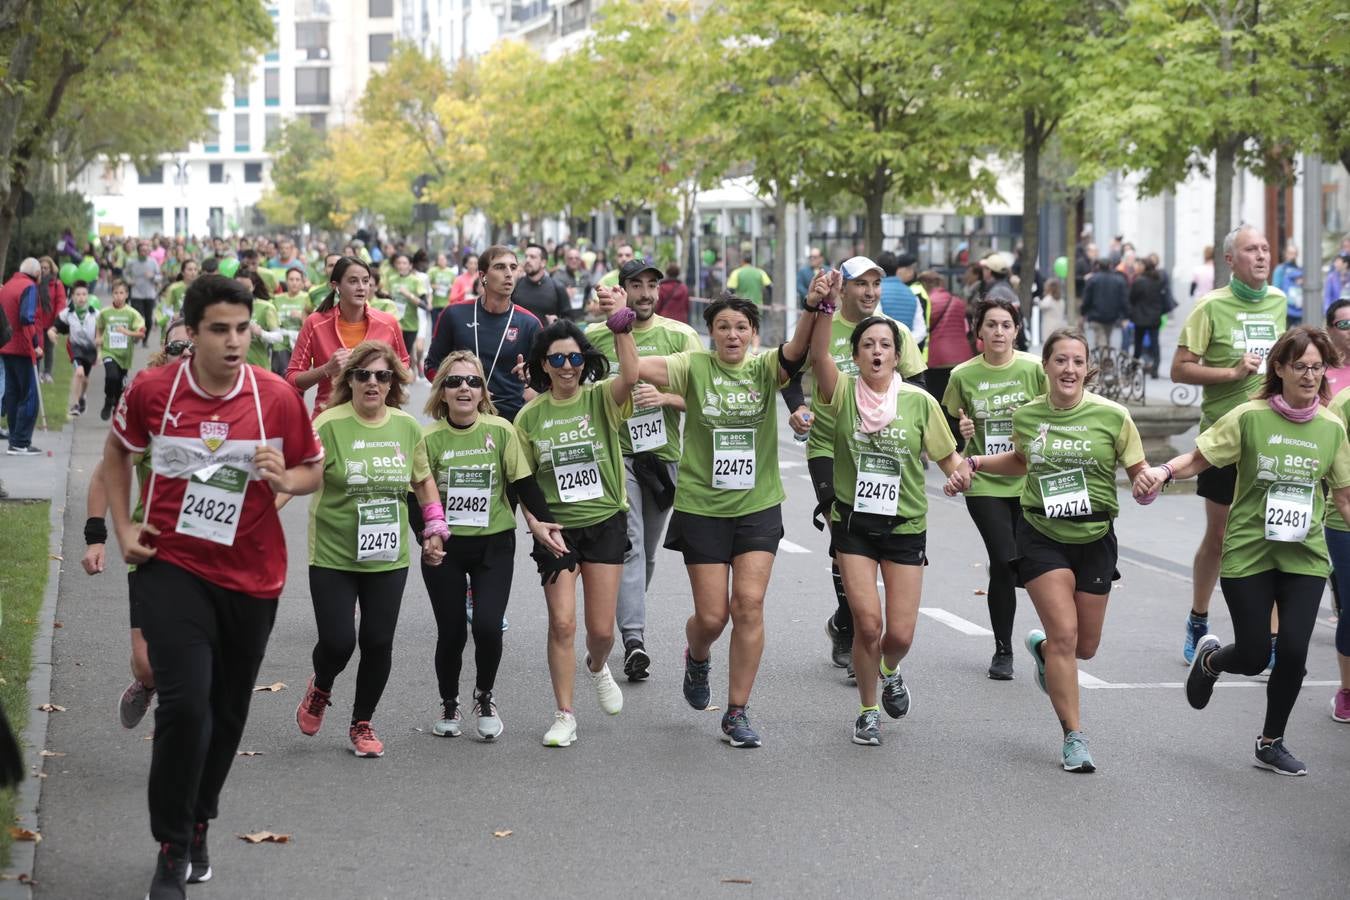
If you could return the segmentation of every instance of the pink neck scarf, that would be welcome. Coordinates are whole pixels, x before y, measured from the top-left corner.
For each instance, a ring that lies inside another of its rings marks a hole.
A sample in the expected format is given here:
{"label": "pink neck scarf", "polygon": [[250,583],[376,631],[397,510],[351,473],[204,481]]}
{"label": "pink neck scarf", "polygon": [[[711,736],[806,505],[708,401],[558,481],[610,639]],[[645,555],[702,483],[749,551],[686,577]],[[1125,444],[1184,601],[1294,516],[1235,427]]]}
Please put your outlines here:
{"label": "pink neck scarf", "polygon": [[1319,407],[1319,403],[1315,402],[1303,408],[1295,408],[1289,405],[1282,394],[1275,394],[1268,399],[1269,404],[1272,409],[1288,421],[1295,423],[1307,423],[1315,417]]}
{"label": "pink neck scarf", "polygon": [[884,393],[875,392],[867,386],[860,373],[855,380],[855,400],[861,424],[861,431],[866,434],[875,434],[888,426],[896,418],[896,401],[898,394],[898,389],[902,379],[898,372],[892,372],[891,382]]}

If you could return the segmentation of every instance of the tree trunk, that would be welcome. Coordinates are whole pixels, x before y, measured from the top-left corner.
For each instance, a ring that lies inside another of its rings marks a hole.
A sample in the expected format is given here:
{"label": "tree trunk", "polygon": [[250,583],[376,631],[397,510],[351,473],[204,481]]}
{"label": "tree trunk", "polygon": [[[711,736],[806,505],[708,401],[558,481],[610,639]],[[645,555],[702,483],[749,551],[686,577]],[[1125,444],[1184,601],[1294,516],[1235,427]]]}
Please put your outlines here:
{"label": "tree trunk", "polygon": [[1214,265],[1214,283],[1216,287],[1226,284],[1229,279],[1230,271],[1223,254],[1224,239],[1232,228],[1233,214],[1233,192],[1236,154],[1240,143],[1237,139],[1229,139],[1219,143],[1216,149],[1215,180],[1215,201],[1213,227]]}
{"label": "tree trunk", "polygon": [[864,198],[866,211],[864,227],[864,242],[869,257],[873,259],[881,252],[883,241],[883,216],[884,196],[885,192],[871,189]]}
{"label": "tree trunk", "polygon": [[1028,107],[1023,109],[1023,149],[1024,167],[1022,252],[1020,259],[1020,281],[1018,290],[1024,322],[1030,317],[1032,309],[1031,300],[1039,248],[1040,212],[1040,186],[1039,163],[1042,137],[1034,109]]}
{"label": "tree trunk", "polygon": [[1067,274],[1061,289],[1063,293],[1065,308],[1065,324],[1076,327],[1079,319],[1076,289],[1076,245],[1080,228],[1078,220],[1078,196],[1074,195],[1069,198],[1067,213],[1067,223],[1066,232],[1068,247],[1066,256],[1068,264]]}
{"label": "tree trunk", "polygon": [[690,281],[697,273],[697,260],[694,254],[694,243],[696,206],[698,191],[698,180],[691,180],[688,190],[684,192],[681,206],[680,247],[676,257],[680,265],[684,281],[687,285],[697,284],[697,280]]}

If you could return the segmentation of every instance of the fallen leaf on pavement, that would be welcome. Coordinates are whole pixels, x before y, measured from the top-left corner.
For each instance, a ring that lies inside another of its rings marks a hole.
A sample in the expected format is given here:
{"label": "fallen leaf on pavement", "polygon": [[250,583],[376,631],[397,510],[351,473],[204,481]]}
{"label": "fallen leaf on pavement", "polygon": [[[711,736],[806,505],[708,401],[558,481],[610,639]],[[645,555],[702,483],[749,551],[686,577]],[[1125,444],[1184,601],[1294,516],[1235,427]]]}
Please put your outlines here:
{"label": "fallen leaf on pavement", "polygon": [[727,884],[752,884],[752,880],[747,878],[723,878],[720,883]]}
{"label": "fallen leaf on pavement", "polygon": [[984,596],[988,593],[982,589],[975,589],[973,592],[974,595],[979,596]]}
{"label": "fallen leaf on pavement", "polygon": [[241,750],[236,752],[238,756],[249,757],[264,755],[264,751],[252,750]]}
{"label": "fallen leaf on pavement", "polygon": [[274,833],[269,831],[262,831],[248,834],[237,834],[236,836],[248,843],[255,844],[266,842],[283,844],[289,843],[291,839],[291,835]]}
{"label": "fallen leaf on pavement", "polygon": [[148,735],[143,738],[143,741],[152,741],[153,739],[153,733],[149,735]]}
{"label": "fallen leaf on pavement", "polygon": [[704,709],[706,711],[720,711],[721,707],[717,705],[710,705]]}
{"label": "fallen leaf on pavement", "polygon": [[17,826],[11,826],[10,831],[11,837],[17,841],[24,841],[37,843],[41,841],[42,837],[38,832]]}
{"label": "fallen leaf on pavement", "polygon": [[67,755],[65,752],[55,751],[44,749],[39,753],[40,757],[46,758],[63,757]]}
{"label": "fallen leaf on pavement", "polygon": [[53,628],[63,628],[63,623],[59,621],[54,621],[53,624]]}
{"label": "fallen leaf on pavement", "polygon": [[55,712],[63,712],[67,711],[65,707],[50,703],[43,703],[36,708],[39,711],[50,713]]}
{"label": "fallen leaf on pavement", "polygon": [[63,561],[63,556],[56,554],[49,554],[49,559],[59,561]]}
{"label": "fallen leaf on pavement", "polygon": [[495,838],[505,838],[511,836],[514,832],[508,828],[503,830],[497,830],[492,833]]}
{"label": "fallen leaf on pavement", "polygon": [[254,692],[278,692],[286,689],[287,685],[282,682],[276,682],[269,685],[259,685],[254,687]]}

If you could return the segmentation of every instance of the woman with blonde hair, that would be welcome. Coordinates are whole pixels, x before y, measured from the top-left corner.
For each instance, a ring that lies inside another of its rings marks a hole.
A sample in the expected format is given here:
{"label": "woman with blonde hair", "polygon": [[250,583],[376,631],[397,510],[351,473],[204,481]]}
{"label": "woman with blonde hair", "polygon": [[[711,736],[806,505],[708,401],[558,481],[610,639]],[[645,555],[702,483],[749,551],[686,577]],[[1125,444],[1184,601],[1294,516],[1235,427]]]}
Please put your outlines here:
{"label": "woman with blonde hair", "polygon": [[424,558],[422,572],[438,627],[435,666],[443,711],[431,730],[438,736],[457,737],[463,732],[458,687],[468,629],[465,612],[466,577],[474,595],[473,628],[476,670],[473,708],[478,736],[488,742],[502,735],[503,727],[492,693],[502,654],[502,626],[512,584],[516,522],[513,500],[517,497],[531,513],[530,530],[540,542],[562,555],[567,549],[512,424],[499,416],[488,394],[481,360],[466,349],[450,353],[438,367],[424,412],[434,421],[421,429],[426,455],[452,537],[444,542],[444,559],[438,566]]}
{"label": "woman with blonde hair", "polygon": [[[324,448],[323,480],[311,503],[309,518],[309,580],[318,634],[313,653],[314,672],[295,715],[302,734],[315,735],[321,726],[336,676],[344,669],[359,644],[361,651],[349,735],[356,756],[379,757],[384,749],[370,724],[391,670],[392,646],[409,565],[407,544],[408,515],[404,497],[410,486],[423,510],[423,561],[437,566],[444,555],[443,541],[449,534],[417,420],[403,410],[412,376],[393,347],[381,341],[365,341],[354,347],[335,378],[326,409],[313,421]],[[353,618],[358,602],[361,610],[359,636]]]}

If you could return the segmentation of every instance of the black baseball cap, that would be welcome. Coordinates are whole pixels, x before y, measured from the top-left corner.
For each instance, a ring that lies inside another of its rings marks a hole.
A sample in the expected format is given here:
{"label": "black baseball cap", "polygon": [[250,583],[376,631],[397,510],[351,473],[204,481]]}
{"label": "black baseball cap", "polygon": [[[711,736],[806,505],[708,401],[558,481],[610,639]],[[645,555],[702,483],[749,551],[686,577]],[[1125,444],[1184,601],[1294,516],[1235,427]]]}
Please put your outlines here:
{"label": "black baseball cap", "polygon": [[897,268],[908,268],[915,267],[917,263],[916,257],[911,254],[906,253],[898,255],[897,259]]}
{"label": "black baseball cap", "polygon": [[664,279],[664,272],[659,268],[638,258],[629,261],[622,266],[619,273],[619,281],[620,287],[631,279],[635,278],[648,271],[654,272],[659,279]]}

